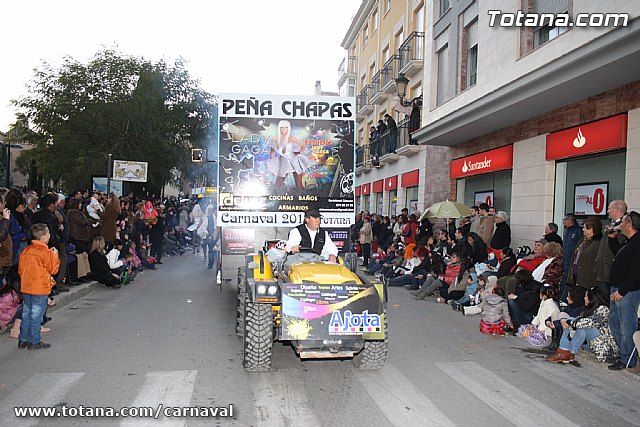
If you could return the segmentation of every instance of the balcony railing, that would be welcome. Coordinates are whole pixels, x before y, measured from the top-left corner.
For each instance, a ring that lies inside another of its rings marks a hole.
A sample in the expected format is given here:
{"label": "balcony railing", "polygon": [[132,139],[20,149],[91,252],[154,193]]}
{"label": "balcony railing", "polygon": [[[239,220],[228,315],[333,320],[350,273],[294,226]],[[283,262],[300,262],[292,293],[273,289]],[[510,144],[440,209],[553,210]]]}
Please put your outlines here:
{"label": "balcony railing", "polygon": [[398,149],[408,145],[416,145],[415,141],[411,139],[409,131],[410,127],[410,119],[406,118],[398,123],[398,128],[395,133],[388,130],[377,138],[371,141],[368,146],[368,153],[373,162],[388,154],[395,154]]}
{"label": "balcony railing", "polygon": [[416,70],[421,70],[423,65],[425,44],[424,43],[424,32],[413,32],[404,42],[399,49],[398,56],[399,56],[398,63],[398,67],[399,71],[409,75],[414,74]]}
{"label": "balcony railing", "polygon": [[365,114],[373,110],[371,102],[371,85],[366,85],[359,94],[356,98],[356,106],[358,114]]}
{"label": "balcony railing", "polygon": [[364,168],[366,165],[370,165],[369,144],[365,144],[356,148],[356,169]]}
{"label": "balcony railing", "polygon": [[387,95],[382,89],[382,69],[376,73],[372,79],[371,86],[371,93],[372,97],[371,99],[372,103],[377,104],[381,104],[387,99]]}
{"label": "balcony railing", "polygon": [[396,89],[395,84],[395,80],[397,76],[398,72],[397,66],[398,64],[398,55],[393,54],[385,63],[383,67],[380,71],[381,75],[381,89],[386,93],[393,93]]}
{"label": "balcony railing", "polygon": [[338,86],[341,86],[348,77],[355,77],[356,73],[357,61],[357,57],[351,56],[344,58],[340,65],[338,70],[339,74]]}

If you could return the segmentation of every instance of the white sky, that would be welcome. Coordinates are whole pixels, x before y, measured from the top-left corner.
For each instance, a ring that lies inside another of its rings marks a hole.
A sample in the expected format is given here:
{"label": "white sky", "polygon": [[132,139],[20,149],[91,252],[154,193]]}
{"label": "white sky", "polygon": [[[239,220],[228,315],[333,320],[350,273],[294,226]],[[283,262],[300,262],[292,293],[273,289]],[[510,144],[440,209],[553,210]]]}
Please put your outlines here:
{"label": "white sky", "polygon": [[340,44],[362,0],[45,0],[0,0],[0,131],[6,132],[15,118],[15,109],[9,101],[26,94],[25,84],[33,77],[33,69],[44,60],[56,66],[65,54],[84,62],[104,46],[117,47],[121,52],[154,60],[164,58],[170,62],[180,56],[188,61],[187,68],[193,77],[200,80],[202,88],[214,94],[227,92],[248,93],[313,95],[316,80],[321,80],[323,91],[337,91],[338,67],[345,53]]}

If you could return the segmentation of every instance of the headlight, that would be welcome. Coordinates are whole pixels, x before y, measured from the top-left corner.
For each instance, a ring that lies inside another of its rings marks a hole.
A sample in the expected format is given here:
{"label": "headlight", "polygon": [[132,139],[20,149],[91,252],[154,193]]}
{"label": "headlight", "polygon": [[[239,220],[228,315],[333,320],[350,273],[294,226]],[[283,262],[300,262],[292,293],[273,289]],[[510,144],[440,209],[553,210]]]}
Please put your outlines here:
{"label": "headlight", "polygon": [[276,295],[277,291],[278,291],[278,287],[275,285],[270,285],[268,288],[268,294],[271,295]]}
{"label": "headlight", "polygon": [[266,294],[267,290],[267,286],[262,284],[257,286],[257,293],[260,294]]}

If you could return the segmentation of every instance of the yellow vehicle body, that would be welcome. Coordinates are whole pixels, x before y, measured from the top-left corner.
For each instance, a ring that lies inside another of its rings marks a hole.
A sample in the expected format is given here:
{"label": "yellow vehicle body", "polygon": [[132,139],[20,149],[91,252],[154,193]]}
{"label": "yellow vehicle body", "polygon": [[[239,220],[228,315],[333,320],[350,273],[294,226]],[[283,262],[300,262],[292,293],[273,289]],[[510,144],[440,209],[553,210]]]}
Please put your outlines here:
{"label": "yellow vehicle body", "polygon": [[331,284],[338,285],[347,283],[356,284],[363,284],[360,278],[348,269],[345,265],[317,262],[315,263],[304,263],[293,265],[289,274],[290,281],[295,284],[309,283],[313,283],[331,285]]}

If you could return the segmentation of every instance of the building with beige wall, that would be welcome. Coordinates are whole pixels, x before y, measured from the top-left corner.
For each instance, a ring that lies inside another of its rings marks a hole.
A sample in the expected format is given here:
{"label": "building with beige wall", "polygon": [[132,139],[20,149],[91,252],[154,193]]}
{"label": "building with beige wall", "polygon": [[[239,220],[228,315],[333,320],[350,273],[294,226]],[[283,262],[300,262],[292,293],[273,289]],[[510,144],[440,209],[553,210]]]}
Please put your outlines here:
{"label": "building with beige wall", "polygon": [[[417,145],[410,137],[409,132],[420,128],[422,84],[425,48],[424,30],[430,3],[422,0],[363,0],[361,5],[343,39],[342,46],[346,51],[345,58],[339,67],[339,89],[341,96],[356,96],[357,121],[356,136],[358,143],[356,177],[356,205],[358,209],[392,215],[404,207],[424,210],[424,187],[426,180],[424,168],[427,147]],[[371,140],[369,129],[376,126],[386,113],[392,116],[398,127],[396,135],[387,132]],[[399,98],[396,81],[402,74],[408,81],[403,100]]]}
{"label": "building with beige wall", "polygon": [[[426,205],[449,196],[469,205],[490,198],[498,209],[509,212],[514,246],[526,244],[541,236],[546,222],[560,223],[565,213],[576,211],[583,218],[595,213],[605,220],[607,201],[624,198],[632,209],[640,210],[640,23],[640,1],[614,0],[608,2],[560,0],[549,2],[530,0],[441,1],[428,2],[425,28],[422,127],[411,137],[427,149],[425,156],[427,176],[424,199]],[[490,25],[490,10],[499,10],[501,14],[518,12],[567,13],[573,21],[581,14],[596,12],[628,13],[626,25],[591,28],[547,25],[503,28]]]}

